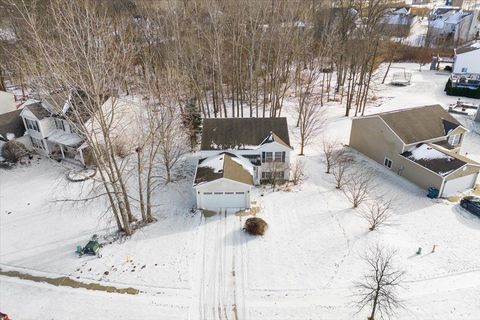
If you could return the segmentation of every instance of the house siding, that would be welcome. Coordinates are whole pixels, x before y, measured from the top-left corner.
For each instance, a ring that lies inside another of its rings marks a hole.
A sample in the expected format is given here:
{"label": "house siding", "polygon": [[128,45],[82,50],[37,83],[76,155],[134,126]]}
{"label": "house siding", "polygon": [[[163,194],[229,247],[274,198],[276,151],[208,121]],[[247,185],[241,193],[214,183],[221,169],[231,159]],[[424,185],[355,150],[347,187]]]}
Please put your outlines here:
{"label": "house siding", "polygon": [[386,157],[392,160],[392,170],[397,172],[399,168],[398,161],[404,143],[397,137],[379,117],[371,117],[369,118],[363,118],[353,119],[349,145],[353,148],[366,155],[377,162],[384,165],[385,156]]}
{"label": "house siding", "polygon": [[428,189],[430,187],[434,187],[440,190],[442,184],[443,178],[431,171],[413,162],[402,156],[398,156],[398,169],[397,173],[401,176],[407,179],[418,186],[424,189]]}
{"label": "house siding", "polygon": [[462,73],[462,68],[467,68],[467,73],[480,73],[480,63],[477,62],[480,60],[480,50],[476,50],[468,52],[462,54],[456,55],[454,64],[453,69],[453,73]]}

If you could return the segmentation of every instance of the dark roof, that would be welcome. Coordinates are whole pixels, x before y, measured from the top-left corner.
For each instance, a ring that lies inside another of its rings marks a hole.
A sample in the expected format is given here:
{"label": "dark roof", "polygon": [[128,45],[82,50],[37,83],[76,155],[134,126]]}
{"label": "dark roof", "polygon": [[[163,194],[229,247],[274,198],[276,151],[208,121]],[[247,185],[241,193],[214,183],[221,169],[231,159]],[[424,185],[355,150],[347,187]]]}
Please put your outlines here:
{"label": "dark roof", "polygon": [[385,121],[388,125],[400,138],[405,144],[411,144],[445,136],[452,128],[454,129],[462,124],[439,105],[432,105],[430,106],[426,106],[376,114]]}
{"label": "dark roof", "polygon": [[[224,178],[243,183],[253,185],[253,177],[246,167],[247,166],[252,166],[248,159],[231,154],[231,153],[224,152],[211,157],[200,159],[198,163],[196,175],[194,181],[194,185],[198,185],[204,183],[213,181],[219,179]],[[209,161],[213,163],[212,167],[206,165]],[[220,165],[222,169],[218,169]]]}
{"label": "dark roof", "polygon": [[468,163],[473,164],[477,164],[471,160],[461,156],[459,156],[452,152],[448,152],[430,144],[421,143],[409,150],[402,153],[401,155],[406,158],[430,170],[443,177],[460,168]]}
{"label": "dark roof", "polygon": [[455,53],[457,54],[461,54],[473,51],[478,50],[480,49],[480,42],[473,42],[469,44],[459,48],[455,49]]}
{"label": "dark roof", "polygon": [[16,110],[0,115],[0,140],[6,140],[7,136],[7,133],[13,133],[16,138],[23,136],[25,132],[24,124],[20,115],[21,110]]}
{"label": "dark roof", "polygon": [[43,106],[38,102],[24,106],[26,108],[33,113],[38,120],[41,120],[47,117],[51,116],[51,112],[49,111]]}
{"label": "dark roof", "polygon": [[248,149],[248,146],[257,146],[263,143],[273,132],[275,141],[290,147],[289,133],[286,118],[214,118],[210,119],[204,119],[203,123],[201,147],[202,150],[215,150],[238,149]]}

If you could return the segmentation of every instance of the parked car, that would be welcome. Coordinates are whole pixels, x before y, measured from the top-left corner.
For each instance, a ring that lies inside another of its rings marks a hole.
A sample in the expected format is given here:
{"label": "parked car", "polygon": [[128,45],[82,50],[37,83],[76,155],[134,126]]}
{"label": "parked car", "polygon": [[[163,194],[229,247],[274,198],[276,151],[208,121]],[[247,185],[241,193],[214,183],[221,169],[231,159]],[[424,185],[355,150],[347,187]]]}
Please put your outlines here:
{"label": "parked car", "polygon": [[461,207],[467,210],[473,214],[479,217],[480,217],[480,197],[468,196],[462,199],[460,203]]}
{"label": "parked car", "polygon": [[9,319],[8,315],[1,312],[0,313],[0,320],[9,320]]}

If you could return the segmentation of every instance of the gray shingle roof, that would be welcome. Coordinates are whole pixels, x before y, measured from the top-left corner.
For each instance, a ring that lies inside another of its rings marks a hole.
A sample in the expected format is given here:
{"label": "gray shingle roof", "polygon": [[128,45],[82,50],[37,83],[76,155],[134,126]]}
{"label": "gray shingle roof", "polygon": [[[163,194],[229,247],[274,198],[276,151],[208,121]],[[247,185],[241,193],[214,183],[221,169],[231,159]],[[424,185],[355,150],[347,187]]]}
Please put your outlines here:
{"label": "gray shingle roof", "polygon": [[0,115],[0,139],[6,140],[7,137],[7,133],[13,133],[16,138],[23,136],[25,132],[25,128],[22,119],[20,115],[21,110],[16,110]]}
{"label": "gray shingle roof", "polygon": [[450,130],[462,125],[462,124],[439,105],[429,105],[431,106],[426,106],[376,114],[385,121],[392,130],[402,139],[405,144],[411,144],[445,136]]}
{"label": "gray shingle roof", "polygon": [[455,53],[457,54],[461,54],[477,50],[480,50],[480,42],[475,42],[471,43],[462,47],[455,49]]}
{"label": "gray shingle roof", "polygon": [[201,150],[216,150],[239,149],[248,149],[253,146],[258,146],[272,133],[274,134],[276,141],[287,146],[290,146],[288,127],[286,118],[220,118],[204,119],[202,133]]}

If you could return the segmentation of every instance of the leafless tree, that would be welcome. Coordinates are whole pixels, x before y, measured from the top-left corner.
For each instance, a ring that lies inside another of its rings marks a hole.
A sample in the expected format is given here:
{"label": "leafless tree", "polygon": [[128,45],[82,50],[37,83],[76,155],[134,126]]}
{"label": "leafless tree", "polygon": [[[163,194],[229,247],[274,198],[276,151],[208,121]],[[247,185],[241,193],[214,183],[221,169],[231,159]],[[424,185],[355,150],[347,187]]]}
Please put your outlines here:
{"label": "leafless tree", "polygon": [[288,169],[288,165],[286,163],[277,161],[273,161],[266,163],[266,164],[263,169],[263,174],[266,174],[265,178],[263,178],[263,181],[266,182],[272,186],[273,191],[275,191],[277,186],[282,183],[285,182],[284,176],[284,172]]}
{"label": "leafless tree", "polygon": [[397,309],[404,307],[396,292],[401,285],[402,278],[406,272],[398,270],[394,267],[393,262],[396,252],[388,250],[377,245],[369,250],[363,258],[369,268],[362,281],[354,284],[358,291],[359,300],[357,302],[360,311],[369,306],[371,307],[370,315],[367,319],[371,320],[388,318],[395,314]]}
{"label": "leafless tree", "polygon": [[366,220],[369,226],[369,230],[373,231],[384,226],[387,226],[391,220],[393,216],[393,199],[388,199],[383,196],[379,196],[369,201],[368,201],[364,207],[361,212],[361,216]]}
{"label": "leafless tree", "polygon": [[373,188],[373,180],[374,176],[372,172],[369,170],[357,167],[354,167],[349,173],[347,179],[348,180],[343,187],[342,190],[345,195],[354,208],[356,208],[362,203],[368,199],[369,195]]}
{"label": "leafless tree", "polygon": [[345,148],[341,148],[340,144],[336,141],[323,140],[322,145],[322,151],[325,159],[326,171],[327,174],[330,174],[332,169],[338,161],[342,160],[345,155],[346,157],[346,150]]}
{"label": "leafless tree", "polygon": [[305,163],[303,159],[297,158],[295,162],[291,168],[291,180],[294,185],[297,185],[301,183],[305,177]]}
{"label": "leafless tree", "polygon": [[308,97],[305,97],[302,105],[297,108],[299,120],[300,151],[299,155],[304,155],[304,148],[310,144],[312,140],[316,138],[320,134],[323,129],[325,122],[324,110],[321,106],[316,103],[316,98],[312,95],[308,95]]}
{"label": "leafless tree", "polygon": [[339,151],[339,155],[334,157],[334,161],[332,164],[332,173],[334,177],[336,184],[336,189],[343,189],[347,181],[347,177],[349,173],[354,162],[353,157],[343,150]]}

